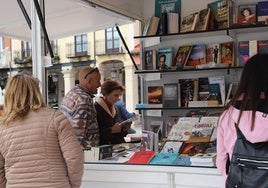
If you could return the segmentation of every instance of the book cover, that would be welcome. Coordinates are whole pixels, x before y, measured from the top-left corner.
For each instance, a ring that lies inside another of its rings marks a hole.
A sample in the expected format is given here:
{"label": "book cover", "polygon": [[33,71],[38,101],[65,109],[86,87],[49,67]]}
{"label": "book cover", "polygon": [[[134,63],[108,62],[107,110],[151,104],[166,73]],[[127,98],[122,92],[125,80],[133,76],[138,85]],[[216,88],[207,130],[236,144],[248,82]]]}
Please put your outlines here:
{"label": "book cover", "polygon": [[174,165],[183,166],[190,166],[191,165],[190,158],[189,156],[183,155],[178,155],[178,156],[173,163]]}
{"label": "book cover", "polygon": [[252,24],[256,24],[256,4],[241,4],[243,5],[238,5],[237,16],[237,24],[245,25]]}
{"label": "book cover", "polygon": [[127,163],[130,164],[149,164],[150,160],[152,159],[155,154],[155,151],[136,151],[130,158]]}
{"label": "book cover", "polygon": [[161,153],[173,153],[178,154],[182,145],[183,145],[183,142],[179,141],[166,140],[162,148],[161,149]]}
{"label": "book cover", "polygon": [[197,21],[195,29],[195,31],[206,31],[208,26],[208,23],[210,15],[210,8],[206,8],[201,10],[200,10],[198,14]]}
{"label": "book cover", "polygon": [[172,67],[174,67],[178,69],[182,68],[186,63],[187,62],[192,49],[192,45],[184,45],[179,47],[173,62]]}
{"label": "book cover", "polygon": [[196,44],[198,45],[193,45],[188,61],[186,64],[188,66],[194,66],[202,64],[206,64],[206,45],[204,44]]}
{"label": "book cover", "polygon": [[209,30],[213,30],[224,29],[231,27],[233,23],[233,1],[231,0],[218,0],[208,4],[209,9],[210,7],[211,12],[211,16],[209,22]]}
{"label": "book cover", "polygon": [[179,15],[180,17],[179,13],[173,13],[169,12],[171,13],[167,13],[167,32],[168,34],[179,33]]}
{"label": "book cover", "polygon": [[225,84],[225,80],[224,76],[210,76],[208,77],[209,81],[209,84],[213,84],[218,83],[220,86],[221,97],[222,101],[221,103],[222,105],[225,104],[225,100],[226,98],[225,94],[226,94]]}
{"label": "book cover", "polygon": [[263,24],[268,24],[268,1],[264,1],[262,2],[258,2],[257,5],[257,21]]}
{"label": "book cover", "polygon": [[209,147],[209,143],[207,142],[199,142],[195,143],[184,143],[182,147],[181,153],[179,154],[189,156],[193,156],[199,153],[204,153],[207,148]]}
{"label": "book cover", "polygon": [[161,13],[176,13],[180,14],[181,12],[181,0],[174,0],[170,1],[162,0],[155,0],[155,15],[156,17],[160,17],[161,15]]}
{"label": "book cover", "polygon": [[220,43],[220,47],[221,61],[222,64],[226,64],[230,66],[233,66],[234,64],[234,43],[233,41],[229,41],[229,42]]}
{"label": "book cover", "polygon": [[244,66],[248,59],[250,58],[249,53],[249,41],[239,41],[238,44],[238,66]]}
{"label": "book cover", "polygon": [[174,124],[177,124],[178,120],[179,120],[180,116],[168,116],[165,124],[165,132],[164,136],[167,137]]}
{"label": "book cover", "polygon": [[259,40],[258,43],[258,53],[268,53],[268,40]]}
{"label": "book cover", "polygon": [[157,155],[156,153],[152,159],[149,164],[157,164],[166,165],[170,165],[174,164],[174,162],[178,156],[178,154],[174,153],[157,153]]}
{"label": "book cover", "polygon": [[205,109],[196,109],[192,110],[189,110],[186,115],[186,117],[196,117],[200,118],[207,115],[208,113],[209,112]]}
{"label": "book cover", "polygon": [[209,82],[208,77],[202,77],[198,78],[198,100],[201,101],[207,101],[209,97]]}
{"label": "book cover", "polygon": [[211,44],[207,45],[206,56],[206,60],[209,65],[209,63],[212,64],[219,64],[220,62],[220,57],[219,50],[220,52],[220,47],[219,43],[213,43],[215,44]]}
{"label": "book cover", "polygon": [[209,96],[208,100],[213,101],[218,101],[215,104],[215,106],[221,106],[223,105],[221,96],[220,85],[219,83],[212,83],[214,84],[209,84]]}
{"label": "book cover", "polygon": [[147,35],[147,31],[148,31],[151,20],[152,17],[148,17],[146,21],[145,22],[143,29],[143,31],[142,35],[145,36]]}
{"label": "book cover", "polygon": [[[182,107],[188,107],[189,103],[189,101],[192,101],[197,100],[198,94],[198,79],[179,79],[180,95],[180,99],[181,103],[180,103]],[[197,90],[196,88],[197,86]]]}
{"label": "book cover", "polygon": [[209,142],[213,131],[214,127],[212,123],[200,122],[201,123],[197,123],[194,125],[189,138],[188,141],[189,142]]}
{"label": "book cover", "polygon": [[145,53],[145,62],[144,69],[147,70],[152,70],[156,69],[156,50],[146,50]]}
{"label": "book cover", "polygon": [[158,51],[158,56],[157,69],[161,70],[165,70],[170,69],[172,62],[173,52],[173,48],[171,47],[162,47],[164,48],[159,48]]}
{"label": "book cover", "polygon": [[180,29],[180,33],[190,32],[195,30],[195,26],[197,21],[198,16],[198,12],[194,12],[194,13],[188,15],[182,18]]}
{"label": "book cover", "polygon": [[[156,139],[155,142],[162,140],[163,136],[163,123],[165,122],[158,120],[160,121],[151,121],[150,124],[150,131],[156,133],[157,137],[158,138],[154,138]],[[154,145],[156,145],[155,143]]]}
{"label": "book cover", "polygon": [[150,20],[149,26],[147,32],[146,31],[146,36],[152,36],[156,34],[157,32],[158,27],[160,19],[159,17],[152,16]]}
{"label": "book cover", "polygon": [[99,147],[99,160],[107,158],[112,157],[113,149],[112,145],[102,145],[100,146]]}
{"label": "book cover", "polygon": [[154,150],[154,133],[152,131],[142,130],[141,139],[140,149],[141,151]]}
{"label": "book cover", "polygon": [[162,107],[162,94],[163,86],[148,86],[147,90],[148,98],[148,105],[153,105],[157,106],[161,105]]}
{"label": "book cover", "polygon": [[188,140],[190,136],[192,129],[195,123],[196,123],[200,120],[199,119],[198,117],[181,117],[177,123],[173,125],[167,137],[167,140],[171,140],[184,141]]}
{"label": "book cover", "polygon": [[178,107],[178,84],[176,83],[170,83],[168,84],[164,84],[163,89],[163,107]]}

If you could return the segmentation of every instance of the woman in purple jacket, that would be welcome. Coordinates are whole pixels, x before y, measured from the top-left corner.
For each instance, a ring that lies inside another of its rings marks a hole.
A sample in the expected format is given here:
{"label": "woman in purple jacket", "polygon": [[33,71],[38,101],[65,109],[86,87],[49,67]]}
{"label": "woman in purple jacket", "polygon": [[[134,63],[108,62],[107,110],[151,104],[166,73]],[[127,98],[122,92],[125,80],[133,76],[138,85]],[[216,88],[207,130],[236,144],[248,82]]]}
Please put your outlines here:
{"label": "woman in purple jacket", "polygon": [[249,141],[253,143],[267,141],[268,139],[268,67],[268,54],[256,54],[248,60],[244,67],[238,87],[236,92],[220,117],[218,125],[217,136],[217,156],[216,163],[217,167],[222,174],[225,181],[227,176],[225,168],[228,156],[232,156],[233,148],[237,137],[235,128],[234,124],[236,123],[242,132]]}

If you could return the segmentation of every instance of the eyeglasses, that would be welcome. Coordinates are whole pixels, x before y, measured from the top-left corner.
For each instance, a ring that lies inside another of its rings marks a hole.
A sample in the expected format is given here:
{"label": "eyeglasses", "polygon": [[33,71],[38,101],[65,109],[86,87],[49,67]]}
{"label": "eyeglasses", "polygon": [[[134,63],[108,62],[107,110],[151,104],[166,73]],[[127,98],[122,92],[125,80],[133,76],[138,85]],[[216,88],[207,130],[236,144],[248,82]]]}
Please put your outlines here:
{"label": "eyeglasses", "polygon": [[86,79],[88,75],[89,75],[96,71],[98,72],[99,71],[97,67],[95,68],[90,71],[85,75],[84,79]]}

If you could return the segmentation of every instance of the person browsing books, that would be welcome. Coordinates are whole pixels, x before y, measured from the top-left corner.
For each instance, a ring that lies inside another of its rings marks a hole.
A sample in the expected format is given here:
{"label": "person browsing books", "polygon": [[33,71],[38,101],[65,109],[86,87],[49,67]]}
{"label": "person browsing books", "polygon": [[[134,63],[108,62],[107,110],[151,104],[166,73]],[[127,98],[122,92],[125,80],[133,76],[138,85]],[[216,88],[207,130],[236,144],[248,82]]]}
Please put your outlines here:
{"label": "person browsing books", "polygon": [[77,138],[80,142],[83,149],[90,149],[91,147],[95,147],[99,145],[99,132],[98,128],[96,112],[93,101],[94,96],[97,92],[97,88],[102,84],[100,82],[101,76],[98,68],[93,68],[88,66],[81,69],[79,73],[79,84],[74,86],[63,98],[60,110],[66,115],[68,119],[70,119],[75,132],[76,132]]}
{"label": "person browsing books", "polygon": [[225,181],[227,177],[226,170],[226,166],[227,158],[231,158],[233,149],[237,136],[235,125],[236,123],[240,130],[251,143],[262,142],[268,140],[268,115],[268,73],[267,75],[268,67],[268,54],[256,54],[249,59],[245,65],[235,94],[234,95],[226,106],[218,121],[217,136],[217,154],[216,163],[217,167],[224,177]]}
{"label": "person browsing books", "polygon": [[99,127],[100,137],[100,145],[109,144],[116,144],[123,143],[125,142],[124,138],[128,133],[128,131],[131,125],[131,122],[121,125],[120,124],[119,116],[115,106],[114,103],[119,100],[120,97],[123,93],[125,89],[124,88],[116,79],[111,78],[107,78],[101,86],[101,92],[102,96],[97,97],[95,103],[95,108],[97,112],[97,118]]}
{"label": "person browsing books", "polygon": [[45,103],[44,98],[41,94],[39,80],[26,72],[21,72],[8,79],[6,87],[4,107],[5,112],[0,118],[0,180],[0,188],[11,187],[16,188],[29,187],[47,187],[79,188],[82,182],[82,178],[84,167],[84,156],[79,143],[77,140],[69,120],[60,111],[48,107]]}
{"label": "person browsing books", "polygon": [[[120,99],[118,100],[114,103],[114,104],[117,110],[119,117],[120,122],[122,122],[131,118],[135,118],[138,117],[138,114],[134,112],[129,112],[126,108],[126,106],[124,102]],[[128,130],[128,134],[132,134],[136,133],[135,129],[131,128]]]}

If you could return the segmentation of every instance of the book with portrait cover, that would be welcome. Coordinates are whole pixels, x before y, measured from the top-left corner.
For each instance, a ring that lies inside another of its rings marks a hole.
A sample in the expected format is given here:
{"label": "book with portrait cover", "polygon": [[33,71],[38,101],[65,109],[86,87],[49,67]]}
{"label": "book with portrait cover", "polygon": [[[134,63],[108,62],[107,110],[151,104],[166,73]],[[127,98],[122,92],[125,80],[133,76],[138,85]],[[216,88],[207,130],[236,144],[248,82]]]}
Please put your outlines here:
{"label": "book with portrait cover", "polygon": [[192,45],[184,45],[179,47],[175,57],[173,61],[172,67],[176,68],[177,69],[182,68],[186,63],[187,62],[192,49]]}
{"label": "book with portrait cover", "polygon": [[144,69],[147,70],[155,70],[156,68],[156,50],[146,50],[145,53],[145,59],[144,63],[145,61]]}
{"label": "book with portrait cover", "polygon": [[200,10],[198,14],[197,22],[195,27],[195,31],[206,31],[208,26],[208,23],[210,15],[210,8],[206,8],[201,10]]}
{"label": "book with portrait cover", "polygon": [[241,25],[256,24],[256,4],[240,4],[242,5],[238,5],[237,16],[237,24]]}
{"label": "book with portrait cover", "polygon": [[173,108],[178,107],[178,83],[167,83],[169,84],[164,84],[163,89],[163,107],[172,107],[170,108],[175,107]]}
{"label": "book with portrait cover", "polygon": [[164,129],[165,133],[164,136],[167,137],[168,133],[169,133],[173,126],[173,125],[177,124],[178,120],[179,120],[180,116],[168,116],[165,123],[165,129],[164,127],[165,131]]}
{"label": "book with portrait cover", "polygon": [[[170,69],[172,63],[173,51],[173,47],[163,47],[158,49],[158,54],[157,65],[157,69],[165,70],[166,69]],[[161,62],[160,62],[163,57],[165,62],[164,61],[165,66],[161,65]]]}
{"label": "book with portrait cover", "polygon": [[195,13],[192,13],[186,16],[182,17],[182,19],[180,27],[180,33],[184,33],[194,31],[195,29],[195,28],[197,21],[198,16],[198,12],[193,12]]}
{"label": "book with portrait cover", "polygon": [[182,141],[170,140],[166,140],[162,148],[161,149],[161,153],[174,153],[178,154],[180,150],[182,145],[183,145],[183,142]]}
{"label": "book with portrait cover", "polygon": [[148,86],[147,90],[148,100],[148,104],[149,106],[158,107],[162,107],[162,94],[163,86]]}
{"label": "book with portrait cover", "polygon": [[209,44],[207,45],[206,54],[206,60],[207,62],[205,63],[210,64],[219,64],[220,62],[220,45],[219,43],[215,43],[213,44]]}

